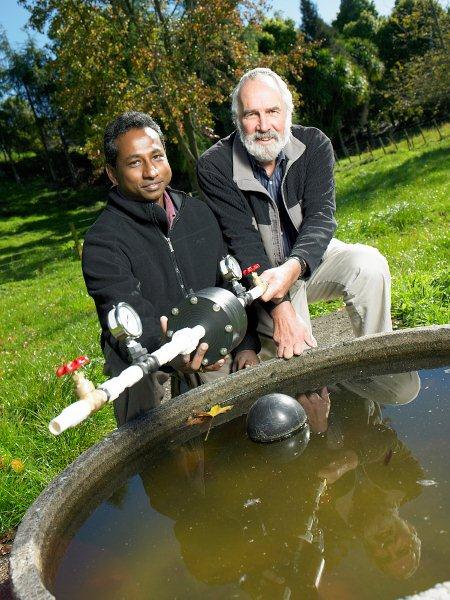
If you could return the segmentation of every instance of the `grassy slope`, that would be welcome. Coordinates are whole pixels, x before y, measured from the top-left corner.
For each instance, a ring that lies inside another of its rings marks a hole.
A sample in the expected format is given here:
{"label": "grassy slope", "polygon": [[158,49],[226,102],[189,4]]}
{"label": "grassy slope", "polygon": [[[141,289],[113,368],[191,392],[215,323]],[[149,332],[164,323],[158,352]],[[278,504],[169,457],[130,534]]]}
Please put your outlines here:
{"label": "grassy slope", "polygon": [[[450,191],[448,167],[450,141],[447,136],[442,142],[423,145],[421,138],[415,138],[416,150],[409,151],[405,143],[400,144],[398,152],[385,155],[380,150],[375,153],[376,160],[364,163],[358,166],[350,165],[347,160],[340,163],[337,170],[338,208],[337,214],[338,224],[337,238],[347,242],[362,242],[375,246],[388,258],[392,275],[392,311],[395,326],[406,327],[449,322],[448,302],[450,283],[448,267],[449,251],[448,219],[450,212]],[[321,314],[325,308],[324,303],[312,308],[312,314]],[[437,133],[427,132],[428,139],[436,139]],[[443,131],[448,137],[450,130],[449,124]]]}
{"label": "grassy slope", "polygon": [[[85,291],[79,263],[72,252],[68,224],[72,220],[81,232],[93,220],[101,205],[93,203],[98,197],[98,191],[55,193],[38,182],[21,190],[12,184],[0,184],[3,201],[0,211],[0,299],[3,317],[0,326],[0,371],[2,390],[0,401],[0,533],[17,524],[26,509],[47,483],[70,462],[114,427],[112,412],[106,408],[89,421],[57,438],[49,436],[47,422],[73,399],[70,382],[55,379],[54,369],[60,363],[83,353],[91,356],[92,364],[86,369],[95,383],[102,380],[102,360],[98,345],[99,330],[93,304]],[[393,312],[400,326],[449,322],[449,314],[445,302],[448,298],[448,226],[447,222],[449,190],[447,167],[450,136],[443,141],[430,143],[410,152],[402,145],[397,153],[385,156],[377,152],[377,160],[356,166],[341,162],[337,171],[339,238],[345,241],[361,241],[375,245],[388,257],[393,275]],[[10,467],[13,459],[23,461],[24,469],[19,474]],[[312,308],[316,315],[330,308],[320,304]],[[444,131],[448,137],[450,130],[448,125]]]}

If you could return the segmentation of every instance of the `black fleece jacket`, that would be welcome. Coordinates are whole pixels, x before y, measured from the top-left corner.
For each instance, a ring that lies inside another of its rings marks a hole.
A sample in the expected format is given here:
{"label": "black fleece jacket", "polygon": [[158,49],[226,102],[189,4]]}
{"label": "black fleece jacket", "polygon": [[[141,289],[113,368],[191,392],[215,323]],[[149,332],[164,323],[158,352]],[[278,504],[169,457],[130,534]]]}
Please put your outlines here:
{"label": "black fleece jacket", "polygon": [[[110,192],[107,205],[85,236],[82,265],[87,290],[94,300],[102,329],[101,344],[103,349],[106,341],[128,363],[126,349],[110,335],[107,324],[107,316],[112,307],[120,301],[127,302],[136,310],[142,321],[143,333],[139,341],[151,352],[161,345],[160,315],[165,315],[190,292],[222,284],[219,278],[218,263],[225,253],[222,236],[215,217],[205,203],[182,192],[169,189],[170,197],[178,210],[170,231],[165,210],[155,203],[128,199],[115,190]],[[236,351],[251,349],[258,352],[260,347],[258,338],[252,322],[252,327]]]}
{"label": "black fleece jacket", "polygon": [[[230,136],[219,141],[205,152],[200,158],[197,165],[198,182],[205,195],[205,199],[219,221],[226,242],[231,252],[244,268],[247,264],[260,263],[261,271],[278,265],[282,262],[271,252],[281,234],[277,228],[278,216],[274,216],[269,195],[255,189],[252,181],[256,183],[243,147],[244,158],[240,157],[237,149],[241,144],[235,131]],[[310,274],[318,267],[336,228],[335,214],[335,189],[333,173],[334,161],[333,149],[330,141],[323,132],[315,128],[295,125],[290,129],[295,143],[285,146],[285,153],[296,147],[289,159],[282,185],[282,194],[287,212],[298,235],[290,254],[306,260]],[[271,229],[271,243],[262,240],[262,232]],[[248,166],[245,177],[237,173],[237,168],[245,167],[246,162]]]}

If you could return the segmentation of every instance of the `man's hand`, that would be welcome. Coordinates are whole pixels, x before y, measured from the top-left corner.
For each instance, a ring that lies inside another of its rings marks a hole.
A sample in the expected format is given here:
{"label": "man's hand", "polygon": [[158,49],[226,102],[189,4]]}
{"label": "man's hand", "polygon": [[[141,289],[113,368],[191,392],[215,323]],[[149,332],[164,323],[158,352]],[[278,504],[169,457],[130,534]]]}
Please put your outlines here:
{"label": "man's hand", "polygon": [[[224,364],[226,359],[220,359],[215,363],[206,367],[202,367],[202,361],[208,349],[208,343],[202,342],[198,346],[192,359],[189,355],[179,355],[169,363],[173,368],[185,374],[190,374],[199,371],[200,369],[205,372],[210,371],[218,371]],[[161,329],[164,336],[167,331],[168,318],[165,316],[160,316],[160,321]]]}
{"label": "man's hand", "polygon": [[316,392],[298,395],[297,400],[302,406],[306,412],[311,430],[315,433],[324,433],[328,428],[328,417],[330,409],[330,400],[327,388],[325,387]]}
{"label": "man's hand", "polygon": [[232,372],[236,372],[243,369],[259,364],[260,361],[256,353],[252,350],[244,350],[238,353],[237,353],[234,359],[232,367]]}
{"label": "man's hand", "polygon": [[306,346],[313,347],[317,347],[317,343],[314,337],[309,333],[307,325],[295,311],[292,305],[288,300],[273,308],[271,314],[274,326],[273,339],[277,347],[277,356],[288,359],[295,355],[301,355]]}
{"label": "man's hand", "polygon": [[265,271],[261,274],[261,278],[265,280],[268,284],[268,287],[265,293],[261,296],[261,300],[266,302],[272,300],[276,302],[284,298],[293,284],[299,277],[301,273],[301,267],[299,262],[294,259],[289,259],[281,266],[269,269]]}
{"label": "man's hand", "polygon": [[357,468],[358,464],[358,457],[355,451],[348,449],[346,450],[340,450],[336,452],[336,455],[334,460],[324,467],[318,472],[318,476],[327,480],[327,484],[332,484],[342,477],[346,473]]}

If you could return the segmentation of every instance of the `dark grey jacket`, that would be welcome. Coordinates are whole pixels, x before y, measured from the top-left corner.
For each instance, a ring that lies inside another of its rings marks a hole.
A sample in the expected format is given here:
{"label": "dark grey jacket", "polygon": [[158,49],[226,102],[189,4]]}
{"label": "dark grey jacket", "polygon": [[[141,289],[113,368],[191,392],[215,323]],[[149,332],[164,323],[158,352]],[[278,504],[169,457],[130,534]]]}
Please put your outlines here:
{"label": "dark grey jacket", "polygon": [[[279,265],[286,259],[283,255],[279,213],[276,204],[265,189],[254,176],[246,151],[237,133],[233,132],[230,136],[219,141],[200,157],[197,167],[198,181],[208,204],[216,216],[230,250],[244,268],[253,263],[260,263],[262,270]],[[292,223],[298,232],[298,236],[290,255],[305,259],[311,272],[317,268],[336,228],[335,214],[334,156],[331,143],[324,133],[315,128],[295,125],[289,140],[284,149],[287,159],[282,185],[283,200]]]}

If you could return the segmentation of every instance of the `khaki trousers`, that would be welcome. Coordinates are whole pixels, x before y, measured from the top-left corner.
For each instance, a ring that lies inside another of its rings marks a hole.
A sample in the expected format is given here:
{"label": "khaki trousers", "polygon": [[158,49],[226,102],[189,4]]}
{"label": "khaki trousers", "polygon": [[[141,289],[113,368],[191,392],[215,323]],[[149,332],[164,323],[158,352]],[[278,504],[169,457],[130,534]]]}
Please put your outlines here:
{"label": "khaki trousers", "polygon": [[[389,268],[386,260],[376,248],[360,244],[349,244],[333,238],[330,243],[319,266],[308,280],[299,280],[294,283],[289,292],[291,302],[296,312],[304,320],[311,333],[311,323],[308,304],[321,300],[343,299],[356,337],[374,333],[392,331],[392,325],[390,312],[391,300],[391,282]],[[262,308],[258,307],[259,324],[258,328],[264,349],[264,358],[276,355],[276,348],[272,339],[273,331],[273,323],[271,317]]]}

